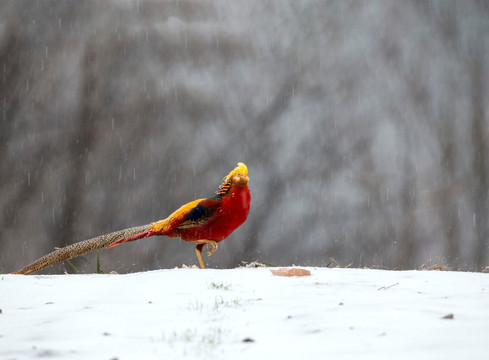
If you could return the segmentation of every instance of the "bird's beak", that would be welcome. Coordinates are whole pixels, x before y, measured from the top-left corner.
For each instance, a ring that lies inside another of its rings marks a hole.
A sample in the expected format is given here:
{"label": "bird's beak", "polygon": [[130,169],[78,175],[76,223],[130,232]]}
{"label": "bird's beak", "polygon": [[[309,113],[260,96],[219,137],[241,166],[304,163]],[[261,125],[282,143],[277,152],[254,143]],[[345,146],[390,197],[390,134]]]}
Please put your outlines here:
{"label": "bird's beak", "polygon": [[242,186],[247,186],[249,182],[249,177],[247,175],[241,174],[237,176],[236,176],[234,181],[235,181],[236,184],[240,184]]}

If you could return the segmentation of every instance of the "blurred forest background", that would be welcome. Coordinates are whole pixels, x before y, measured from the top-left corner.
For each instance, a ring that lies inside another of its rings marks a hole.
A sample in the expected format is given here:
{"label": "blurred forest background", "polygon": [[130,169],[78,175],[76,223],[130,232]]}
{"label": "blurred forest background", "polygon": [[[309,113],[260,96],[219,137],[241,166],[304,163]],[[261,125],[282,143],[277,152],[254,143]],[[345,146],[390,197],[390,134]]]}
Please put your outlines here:
{"label": "blurred forest background", "polygon": [[[249,166],[252,203],[248,221],[221,244],[217,253],[204,260],[210,268],[232,267],[255,260],[280,265],[292,264],[326,266],[332,257],[341,265],[412,269],[438,259],[455,269],[480,271],[489,264],[488,222],[489,150],[489,1],[206,1],[4,1],[0,1],[0,269],[8,272],[21,268],[51,250],[98,235],[159,220],[187,201],[213,195],[221,180],[241,160]],[[129,272],[196,264],[194,245],[177,239],[154,237],[99,252],[104,271]],[[95,253],[73,262],[83,271],[95,271]],[[73,270],[65,263],[45,270],[44,274]]]}

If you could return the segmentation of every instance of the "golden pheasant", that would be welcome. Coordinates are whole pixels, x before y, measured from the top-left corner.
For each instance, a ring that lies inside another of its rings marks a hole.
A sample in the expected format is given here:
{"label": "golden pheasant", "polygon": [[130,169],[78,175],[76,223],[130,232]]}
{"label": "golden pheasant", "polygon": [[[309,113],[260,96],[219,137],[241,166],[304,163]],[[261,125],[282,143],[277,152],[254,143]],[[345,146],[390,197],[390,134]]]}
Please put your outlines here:
{"label": "golden pheasant", "polygon": [[247,219],[250,206],[250,192],[248,186],[249,180],[247,166],[243,163],[238,163],[237,167],[224,178],[214,197],[195,200],[181,207],[165,219],[152,223],[148,229],[128,238],[121,239],[110,244],[107,249],[123,243],[155,235],[162,235],[170,237],[178,237],[183,240],[193,242],[197,245],[195,249],[201,268],[205,268],[201,255],[202,250],[205,245],[211,246],[208,256],[212,255],[217,249],[217,243],[223,240],[228,236]]}
{"label": "golden pheasant", "polygon": [[227,237],[246,220],[249,212],[251,198],[248,183],[248,169],[244,163],[238,163],[237,167],[224,177],[214,197],[195,200],[181,207],[165,219],[150,224],[118,231],[73,244],[54,251],[37,260],[14,274],[28,274],[39,270],[50,265],[105,247],[110,248],[126,242],[144,238],[155,235],[162,235],[170,237],[179,237],[186,241],[194,242],[196,246],[195,251],[201,268],[205,268],[201,255],[204,246],[210,246],[209,257],[217,250],[217,243],[223,240]]}

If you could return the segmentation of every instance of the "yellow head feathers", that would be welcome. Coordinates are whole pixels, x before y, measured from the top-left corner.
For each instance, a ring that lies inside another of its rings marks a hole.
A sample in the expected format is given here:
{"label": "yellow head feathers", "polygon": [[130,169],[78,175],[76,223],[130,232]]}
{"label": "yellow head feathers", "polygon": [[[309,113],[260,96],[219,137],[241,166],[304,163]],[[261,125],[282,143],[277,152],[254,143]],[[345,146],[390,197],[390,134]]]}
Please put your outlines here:
{"label": "yellow head feathers", "polygon": [[235,179],[234,181],[235,185],[242,186],[246,186],[249,180],[248,175],[248,171],[247,167],[243,162],[239,162],[237,167],[230,172],[227,176],[223,178],[221,185],[216,193],[219,195],[223,195],[228,191],[231,186],[233,182],[233,178]]}
{"label": "yellow head feathers", "polygon": [[235,175],[239,174],[247,176],[248,175],[248,171],[247,167],[244,163],[240,162],[238,162],[238,166],[229,173],[226,178],[230,178]]}

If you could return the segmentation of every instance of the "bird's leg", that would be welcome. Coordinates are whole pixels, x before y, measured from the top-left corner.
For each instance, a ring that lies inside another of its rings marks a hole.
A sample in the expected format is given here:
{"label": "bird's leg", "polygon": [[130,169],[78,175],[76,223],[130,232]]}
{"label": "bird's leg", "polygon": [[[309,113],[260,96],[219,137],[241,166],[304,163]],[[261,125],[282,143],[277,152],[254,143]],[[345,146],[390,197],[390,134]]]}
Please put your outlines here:
{"label": "bird's leg", "polygon": [[204,246],[208,246],[211,248],[210,249],[207,253],[208,256],[211,256],[218,248],[218,244],[216,241],[212,240],[196,240],[198,241],[194,241],[197,245],[195,249],[197,257],[199,261],[199,263],[202,269],[205,269],[205,267],[202,260],[201,254],[204,247]]}
{"label": "bird's leg", "polygon": [[196,246],[195,251],[200,265],[201,269],[205,269],[205,268],[201,255],[202,250],[205,244],[203,243],[201,243]]}

